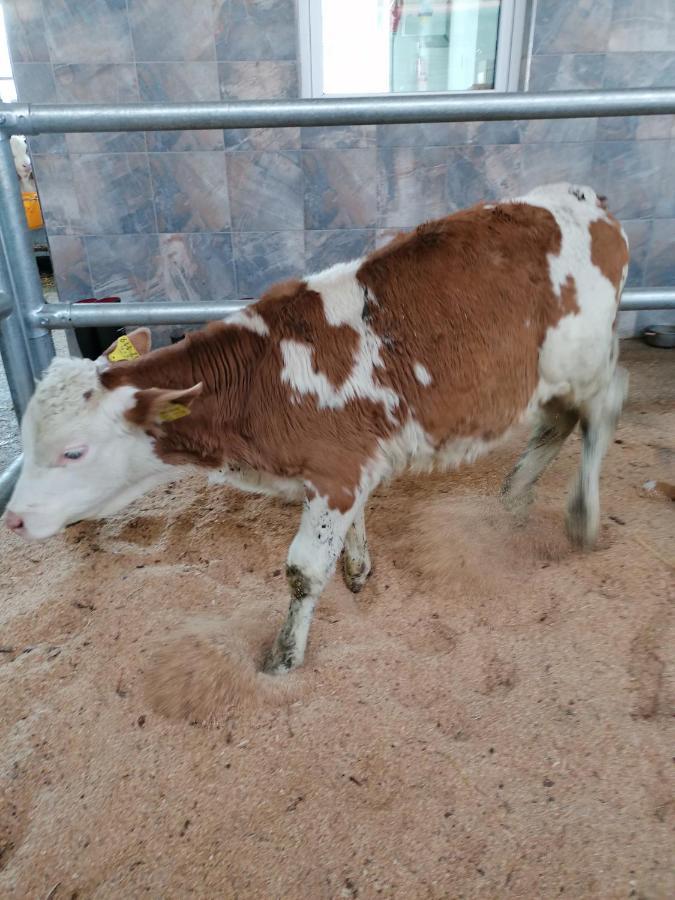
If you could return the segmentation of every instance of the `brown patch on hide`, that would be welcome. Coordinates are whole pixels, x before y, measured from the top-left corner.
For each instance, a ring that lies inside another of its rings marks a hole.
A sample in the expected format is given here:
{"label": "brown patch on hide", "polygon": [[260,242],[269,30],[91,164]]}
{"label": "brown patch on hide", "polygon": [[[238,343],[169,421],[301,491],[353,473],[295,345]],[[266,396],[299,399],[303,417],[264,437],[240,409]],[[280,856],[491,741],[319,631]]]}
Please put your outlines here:
{"label": "brown patch on hide", "polygon": [[[508,429],[522,414],[537,384],[539,352],[548,328],[556,325],[564,315],[578,312],[574,281],[571,275],[558,298],[552,288],[548,255],[559,255],[562,237],[556,220],[548,210],[522,203],[508,203],[489,208],[478,206],[425,225],[369,256],[356,275],[373,295],[370,323],[383,342],[382,355],[385,365],[381,379],[407,401],[418,421],[438,445],[456,437],[494,438]],[[424,365],[434,377],[432,387],[421,387],[414,376],[415,362]],[[414,328],[410,320],[412,307],[415,313]]]}
{"label": "brown patch on hide", "polygon": [[624,268],[629,262],[629,250],[626,242],[622,235],[620,223],[610,215],[610,222],[603,220],[597,220],[591,223],[589,227],[591,238],[591,261],[614,286],[618,302],[620,298],[619,294]]}

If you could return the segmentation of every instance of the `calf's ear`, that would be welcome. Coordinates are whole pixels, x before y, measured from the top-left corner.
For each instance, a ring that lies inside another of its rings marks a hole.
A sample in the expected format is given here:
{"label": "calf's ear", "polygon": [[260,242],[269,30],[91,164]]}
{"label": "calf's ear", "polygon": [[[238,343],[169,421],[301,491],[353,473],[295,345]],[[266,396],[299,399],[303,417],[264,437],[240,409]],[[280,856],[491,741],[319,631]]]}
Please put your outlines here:
{"label": "calf's ear", "polygon": [[150,352],[152,340],[150,330],[144,326],[126,334],[120,335],[96,361],[104,367],[119,362],[134,360]]}
{"label": "calf's ear", "polygon": [[192,402],[203,392],[203,386],[201,382],[188,389],[178,390],[151,388],[138,390],[135,395],[135,405],[125,413],[126,418],[133,423],[145,429],[152,429],[159,425],[190,415]]}

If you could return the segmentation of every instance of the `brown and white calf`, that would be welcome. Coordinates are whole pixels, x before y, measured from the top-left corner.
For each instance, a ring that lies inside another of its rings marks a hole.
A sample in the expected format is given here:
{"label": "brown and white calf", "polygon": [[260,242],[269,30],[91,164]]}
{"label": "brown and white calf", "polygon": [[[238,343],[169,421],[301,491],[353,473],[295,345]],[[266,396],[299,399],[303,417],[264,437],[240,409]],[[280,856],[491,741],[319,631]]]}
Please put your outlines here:
{"label": "brown and white calf", "polygon": [[503,487],[509,505],[526,504],[535,482],[580,420],[583,437],[581,466],[568,509],[568,529],[573,542],[590,547],[599,528],[599,469],[625,395],[627,376],[617,368],[616,315],[629,260],[625,233],[592,189],[565,185],[544,186],[517,200],[478,206],[422,226],[363,259],[273,287],[258,302],[225,322],[215,323],[171,347],[149,352],[149,332],[141,329],[130,336],[140,358],[130,361],[55,360],[39,385],[23,420],[24,468],[9,506],[8,526],[27,537],[46,538],[78,519],[110,516],[154,486],[200,468],[242,489],[277,493],[303,501],[301,522],[286,559],[291,608],[266,664],[268,672],[283,672],[302,662],[313,609],[343,550],[346,584],[358,592],[371,570],[363,514],[366,498],[379,483],[409,467],[417,471],[469,462],[498,443],[512,427],[529,418],[535,425],[531,442]]}

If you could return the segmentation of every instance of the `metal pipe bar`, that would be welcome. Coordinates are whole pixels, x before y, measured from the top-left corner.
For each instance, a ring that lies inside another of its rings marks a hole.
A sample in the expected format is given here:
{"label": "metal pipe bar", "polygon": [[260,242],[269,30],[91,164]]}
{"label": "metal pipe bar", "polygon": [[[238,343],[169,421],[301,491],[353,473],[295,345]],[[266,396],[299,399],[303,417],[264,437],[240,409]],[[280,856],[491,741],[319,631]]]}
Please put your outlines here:
{"label": "metal pipe bar", "polygon": [[675,113],[675,88],[641,88],[624,90],[534,93],[493,93],[425,94],[398,96],[262,101],[108,105],[5,104],[0,113],[0,127],[9,134],[72,133],[117,131],[242,128],[366,124],[401,124],[408,123],[546,119],[669,114]]}
{"label": "metal pipe bar", "polygon": [[13,289],[16,316],[23,318],[23,325],[34,377],[38,379],[54,355],[54,347],[50,332],[29,315],[43,306],[44,298],[17,177],[9,136],[0,132],[0,235],[0,239]]}
{"label": "metal pipe bar", "polygon": [[0,514],[4,511],[11,496],[15,484],[18,479],[21,470],[22,462],[22,456],[17,456],[9,465],[5,470],[0,473]]}
{"label": "metal pipe bar", "polygon": [[[103,326],[114,327],[142,325],[196,324],[225,318],[248,305],[250,301],[241,300],[222,302],[164,302],[105,304],[50,303],[33,313],[41,326],[48,329],[82,328]],[[675,309],[675,288],[631,289],[624,291],[620,310]]]}

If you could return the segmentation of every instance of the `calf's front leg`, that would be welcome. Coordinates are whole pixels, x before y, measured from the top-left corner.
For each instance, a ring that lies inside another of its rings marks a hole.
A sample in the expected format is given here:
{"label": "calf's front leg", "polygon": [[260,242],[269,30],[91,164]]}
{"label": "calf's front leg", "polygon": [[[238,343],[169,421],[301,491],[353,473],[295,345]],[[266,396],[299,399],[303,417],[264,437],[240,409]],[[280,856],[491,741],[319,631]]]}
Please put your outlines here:
{"label": "calf's front leg", "polygon": [[344,512],[330,508],[326,498],[316,496],[305,500],[299,529],[289,548],[286,571],[291,595],[290,605],[287,617],[264,664],[264,671],[270,674],[280,674],[302,664],[314,607],[324,588],[333,573],[344,546],[346,534],[362,507],[361,503]]}

